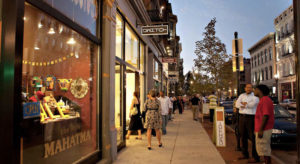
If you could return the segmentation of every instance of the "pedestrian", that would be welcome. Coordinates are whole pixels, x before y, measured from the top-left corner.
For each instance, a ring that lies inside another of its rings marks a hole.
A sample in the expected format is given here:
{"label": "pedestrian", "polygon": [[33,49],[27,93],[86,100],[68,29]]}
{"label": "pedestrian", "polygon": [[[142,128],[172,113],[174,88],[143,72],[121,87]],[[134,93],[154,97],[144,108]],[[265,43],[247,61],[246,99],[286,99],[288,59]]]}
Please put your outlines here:
{"label": "pedestrian", "polygon": [[163,94],[165,93],[161,92],[160,93],[160,97],[157,99],[160,101],[161,107],[162,111],[161,109],[162,121],[162,134],[165,135],[166,135],[167,131],[166,129],[169,117],[169,101],[170,101],[168,97]]}
{"label": "pedestrian", "polygon": [[215,109],[217,106],[217,95],[216,97],[215,92],[212,92],[212,93],[208,98],[210,102],[209,103],[210,120],[210,122],[213,122],[214,118],[214,113]]}
{"label": "pedestrian", "polygon": [[266,164],[270,164],[271,162],[271,145],[270,147],[271,140],[272,130],[274,126],[274,108],[272,100],[268,97],[270,91],[268,87],[265,85],[258,85],[255,90],[255,95],[259,97],[259,104],[258,104],[255,116],[255,128],[256,144],[256,148],[259,156],[263,156]]}
{"label": "pedestrian", "polygon": [[[245,88],[245,93],[241,94],[236,102],[236,106],[239,110],[239,130],[242,142],[242,152],[243,156],[239,158],[239,160],[248,159],[248,163],[255,163],[260,161],[260,159],[257,153],[256,148],[254,130],[254,122],[257,105],[258,105],[259,101],[258,97],[254,96],[252,84],[247,84]],[[252,158],[250,159],[249,160],[248,143],[248,139],[250,139],[252,143]]]}
{"label": "pedestrian", "polygon": [[239,125],[239,110],[240,109],[236,108],[236,100],[234,100],[233,107],[233,117],[232,122],[234,126],[235,134],[237,143],[236,150],[237,151],[242,151],[240,144],[240,140],[241,136],[240,138]]}
{"label": "pedestrian", "polygon": [[177,108],[177,100],[176,96],[173,96],[172,101],[173,99],[173,113],[174,115]]}
{"label": "pedestrian", "polygon": [[172,97],[169,97],[169,120],[172,121],[173,105]]}
{"label": "pedestrian", "polygon": [[198,95],[194,94],[193,98],[190,100],[192,104],[192,110],[193,116],[193,120],[198,121],[199,114],[200,100],[197,96]]}
{"label": "pedestrian", "polygon": [[138,131],[138,137],[135,138],[141,140],[142,140],[141,130],[143,129],[142,119],[140,109],[140,102],[138,94],[138,92],[134,92],[132,102],[130,108],[130,121],[129,128],[128,132],[126,136],[126,139],[129,139],[132,131]]}
{"label": "pedestrian", "polygon": [[178,96],[177,102],[179,113],[180,114],[184,113],[183,112],[183,101],[181,96]]}
{"label": "pedestrian", "polygon": [[151,90],[150,93],[150,99],[146,100],[145,104],[146,116],[146,121],[144,126],[147,131],[148,146],[148,150],[152,150],[151,145],[151,133],[152,129],[155,129],[156,133],[156,136],[158,140],[159,147],[162,147],[161,138],[161,134],[160,130],[162,126],[161,107],[159,100],[156,99],[156,92],[153,90]]}

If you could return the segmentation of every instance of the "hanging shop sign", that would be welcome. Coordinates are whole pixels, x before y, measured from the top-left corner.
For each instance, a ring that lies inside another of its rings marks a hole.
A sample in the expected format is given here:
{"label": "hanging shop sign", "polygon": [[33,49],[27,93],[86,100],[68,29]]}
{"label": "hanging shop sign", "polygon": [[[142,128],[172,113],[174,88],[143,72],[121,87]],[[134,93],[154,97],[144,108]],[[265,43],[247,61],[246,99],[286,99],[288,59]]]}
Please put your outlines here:
{"label": "hanging shop sign", "polygon": [[168,25],[154,25],[152,26],[142,26],[141,30],[141,34],[144,35],[168,35]]}
{"label": "hanging shop sign", "polygon": [[226,147],[226,135],[225,122],[224,111],[224,107],[216,107],[215,110],[214,128],[214,140],[216,144],[217,147]]}
{"label": "hanging shop sign", "polygon": [[176,76],[178,79],[179,75],[179,72],[177,71],[168,71],[169,78],[171,76],[172,77]]}
{"label": "hanging shop sign", "polygon": [[176,63],[177,60],[175,59],[177,58],[165,57],[163,59],[162,57],[162,62],[165,63]]}
{"label": "hanging shop sign", "polygon": [[25,119],[37,117],[40,117],[40,102],[28,102],[30,103],[25,103],[23,106],[23,118]]}

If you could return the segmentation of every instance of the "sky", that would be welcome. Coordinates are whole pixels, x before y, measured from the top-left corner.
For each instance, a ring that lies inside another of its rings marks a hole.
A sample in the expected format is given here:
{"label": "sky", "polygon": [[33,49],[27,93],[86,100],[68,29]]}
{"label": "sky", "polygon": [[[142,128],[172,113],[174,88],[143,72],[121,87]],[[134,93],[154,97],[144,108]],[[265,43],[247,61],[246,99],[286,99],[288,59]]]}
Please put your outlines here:
{"label": "sky", "polygon": [[247,50],[258,41],[270,32],[274,32],[274,19],[292,4],[292,0],[168,0],[172,4],[173,14],[178,16],[177,31],[177,35],[180,36],[180,41],[182,44],[182,49],[181,56],[184,60],[184,74],[191,70],[194,65],[194,59],[197,57],[194,53],[195,47],[195,42],[203,39],[202,34],[206,25],[207,25],[214,16],[217,20],[216,27],[216,36],[220,38],[222,42],[226,44],[227,53],[231,55],[232,49],[232,40],[234,37],[234,32],[238,31],[239,38],[243,38],[243,55],[248,59],[250,56]]}

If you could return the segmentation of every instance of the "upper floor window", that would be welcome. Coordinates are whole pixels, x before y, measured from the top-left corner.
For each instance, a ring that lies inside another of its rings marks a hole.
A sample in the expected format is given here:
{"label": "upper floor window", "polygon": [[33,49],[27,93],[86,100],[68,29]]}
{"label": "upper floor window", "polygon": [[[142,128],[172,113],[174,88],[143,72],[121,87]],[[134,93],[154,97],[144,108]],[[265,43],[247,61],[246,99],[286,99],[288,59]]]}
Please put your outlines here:
{"label": "upper floor window", "polygon": [[269,61],[268,60],[267,49],[265,49],[265,62]]}
{"label": "upper floor window", "polygon": [[263,52],[260,53],[261,60],[261,64],[265,63],[264,62],[263,57],[264,59],[263,55],[264,57]]}
{"label": "upper floor window", "polygon": [[268,79],[268,67],[266,67],[265,70],[265,75],[267,81]]}
{"label": "upper floor window", "polygon": [[272,48],[270,46],[269,51],[269,59],[272,60]]}
{"label": "upper floor window", "polygon": [[260,65],[260,54],[257,55],[258,65]]}
{"label": "upper floor window", "polygon": [[274,78],[273,77],[273,70],[272,66],[269,67],[270,73],[270,79]]}

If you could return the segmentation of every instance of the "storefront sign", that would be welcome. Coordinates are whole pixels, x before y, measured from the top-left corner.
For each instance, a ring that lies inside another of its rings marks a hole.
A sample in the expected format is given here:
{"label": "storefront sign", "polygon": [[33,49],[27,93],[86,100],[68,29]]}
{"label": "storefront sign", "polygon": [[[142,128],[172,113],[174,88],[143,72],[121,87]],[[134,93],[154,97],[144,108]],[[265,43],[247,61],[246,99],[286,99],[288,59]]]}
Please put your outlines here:
{"label": "storefront sign", "polygon": [[88,129],[87,131],[82,131],[73,135],[69,136],[47,143],[44,144],[44,148],[45,152],[44,154],[44,158],[47,158],[61,152],[71,148],[73,147],[89,140],[91,140],[91,133]]}
{"label": "storefront sign", "polygon": [[168,25],[156,25],[154,26],[142,26],[141,30],[141,34],[144,35],[168,35]]}
{"label": "storefront sign", "polygon": [[30,102],[23,105],[23,118],[26,119],[36,117],[40,117],[40,102]]}
{"label": "storefront sign", "polygon": [[165,57],[163,59],[162,57],[162,62],[165,63],[176,63],[177,60],[175,59],[177,58]]}
{"label": "storefront sign", "polygon": [[224,111],[224,107],[217,107],[215,110],[215,118],[214,125],[216,144],[217,147],[226,147],[226,133],[225,124]]}
{"label": "storefront sign", "polygon": [[174,77],[175,75],[178,79],[179,75],[179,72],[177,71],[168,71],[169,78],[170,77]]}

